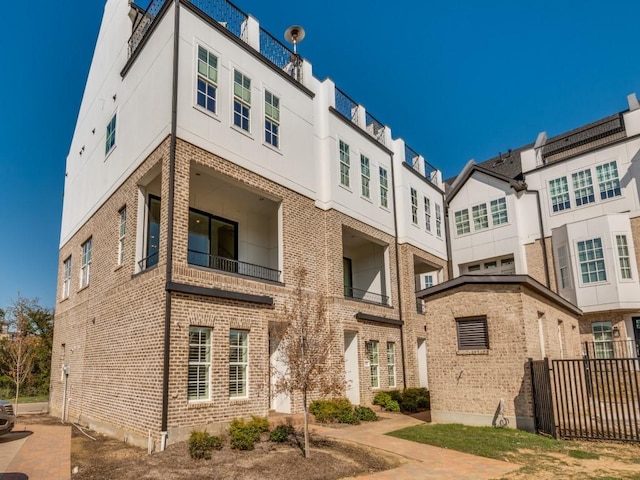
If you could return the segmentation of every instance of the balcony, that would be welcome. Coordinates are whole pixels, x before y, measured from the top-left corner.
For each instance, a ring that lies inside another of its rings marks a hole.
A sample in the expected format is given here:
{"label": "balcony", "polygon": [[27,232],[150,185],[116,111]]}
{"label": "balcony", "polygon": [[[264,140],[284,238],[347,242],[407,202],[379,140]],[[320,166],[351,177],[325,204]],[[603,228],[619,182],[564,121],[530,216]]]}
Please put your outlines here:
{"label": "balcony", "polygon": [[386,306],[390,305],[388,290],[388,267],[389,263],[387,245],[347,227],[343,227],[343,268],[344,294],[345,298]]}
{"label": "balcony", "polygon": [[346,119],[352,123],[363,129],[380,144],[385,145],[386,141],[385,137],[387,128],[372,115],[339,88],[335,87],[335,110]]}
{"label": "balcony", "polygon": [[405,162],[409,167],[418,173],[431,183],[438,186],[440,182],[438,177],[440,172],[418,153],[406,144],[404,146]]}
{"label": "balcony", "polygon": [[187,263],[191,266],[200,267],[241,276],[275,282],[281,281],[280,216],[280,202],[269,199],[256,192],[206,169],[192,164],[189,206]]}

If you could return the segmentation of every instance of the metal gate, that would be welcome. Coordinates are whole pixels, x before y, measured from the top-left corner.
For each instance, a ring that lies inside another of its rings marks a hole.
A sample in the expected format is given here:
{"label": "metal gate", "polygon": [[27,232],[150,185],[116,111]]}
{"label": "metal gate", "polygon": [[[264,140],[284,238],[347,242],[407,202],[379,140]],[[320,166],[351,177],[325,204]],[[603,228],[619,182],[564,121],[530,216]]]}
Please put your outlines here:
{"label": "metal gate", "polygon": [[638,359],[631,358],[605,359],[586,359],[530,361],[536,428],[538,432],[562,438],[640,441],[640,367]]}

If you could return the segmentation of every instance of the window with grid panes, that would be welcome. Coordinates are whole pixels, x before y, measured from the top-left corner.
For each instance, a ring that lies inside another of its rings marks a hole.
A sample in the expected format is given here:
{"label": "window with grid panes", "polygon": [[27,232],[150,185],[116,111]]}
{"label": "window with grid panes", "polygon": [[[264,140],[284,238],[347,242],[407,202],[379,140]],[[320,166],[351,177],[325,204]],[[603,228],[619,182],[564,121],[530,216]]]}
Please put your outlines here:
{"label": "window with grid panes", "polygon": [[558,263],[560,274],[560,288],[565,289],[570,288],[569,269],[568,260],[567,247],[564,245],[558,248]]}
{"label": "window with grid panes", "polygon": [[339,149],[340,171],[340,182],[342,186],[349,187],[350,185],[350,160],[349,145],[341,140],[339,142]]}
{"label": "window with grid panes", "polygon": [[572,180],[575,199],[577,206],[585,205],[590,203],[595,202],[595,197],[592,182],[591,169],[586,169],[572,174]]}
{"label": "window with grid panes", "polygon": [[217,103],[217,77],[218,73],[217,69],[218,61],[217,57],[201,46],[198,46],[196,100],[197,105],[213,113],[216,113]]}
{"label": "window with grid panes", "polygon": [[370,341],[370,350],[369,354],[370,362],[371,384],[372,388],[379,388],[379,356],[378,341]]}
{"label": "window with grid panes", "polygon": [[389,207],[388,206],[388,176],[387,171],[384,167],[379,167],[380,192],[380,205],[385,208]]}
{"label": "window with grid panes", "polygon": [[279,104],[280,102],[279,98],[268,91],[265,91],[265,142],[279,149],[279,137],[280,111]]}
{"label": "window with grid panes", "polygon": [[488,217],[486,204],[481,204],[472,207],[472,213],[473,219],[474,231],[476,231],[488,228],[489,224],[488,221]]}
{"label": "window with grid panes", "polygon": [[426,197],[424,197],[425,219],[425,226],[426,230],[430,232],[431,230],[431,208],[430,199]]}
{"label": "window with grid panes", "polygon": [[396,387],[396,375],[395,346],[395,342],[387,342],[387,363],[388,383],[388,387]]}
{"label": "window with grid panes", "polygon": [[117,264],[122,266],[124,259],[124,245],[126,233],[126,207],[123,207],[119,213],[119,228],[118,251],[118,259]]}
{"label": "window with grid panes", "polygon": [[90,280],[91,261],[92,255],[92,238],[91,238],[82,244],[81,271],[81,276],[80,287],[82,288],[88,285]]}
{"label": "window with grid panes", "polygon": [[117,116],[115,113],[107,125],[106,130],[105,153],[105,155],[109,154],[112,149],[115,148],[116,142],[116,122]]}
{"label": "window with grid panes", "polygon": [[614,161],[609,163],[602,165],[596,167],[599,192],[602,200],[621,195],[621,191],[617,167],[617,163]]}
{"label": "window with grid panes", "polygon": [[581,273],[582,281],[584,284],[600,282],[607,280],[602,242],[601,237],[588,240],[577,242],[578,252],[578,257]]}
{"label": "window with grid panes", "polygon": [[616,242],[619,262],[621,278],[624,279],[632,279],[630,257],[627,239],[627,235],[616,235]]}
{"label": "window with grid panes", "polygon": [[211,335],[212,329],[203,327],[191,326],[189,329],[189,347],[188,366],[187,395],[189,401],[202,401],[210,399],[211,357]]}
{"label": "window with grid panes", "polygon": [[553,213],[571,208],[567,179],[565,176],[557,179],[549,181],[549,189]]}
{"label": "window with grid panes", "polygon": [[363,197],[370,198],[370,163],[369,159],[365,156],[361,154],[361,193]]}
{"label": "window with grid panes", "polygon": [[442,231],[441,227],[442,223],[442,217],[441,206],[437,204],[435,204],[436,229],[436,234],[439,239],[442,235]]}
{"label": "window with grid panes", "polygon": [[410,192],[412,223],[415,225],[419,224],[418,223],[418,200],[417,191],[413,188],[412,189],[411,187]]}
{"label": "window with grid panes", "polygon": [[251,92],[251,79],[246,76],[242,73],[234,69],[234,89],[233,112],[233,122],[235,126],[249,132],[250,128]]}
{"label": "window with grid panes", "polygon": [[246,397],[248,394],[248,332],[243,330],[235,330],[231,329],[229,337],[229,391],[230,397]]}
{"label": "window with grid panes", "polygon": [[63,266],[64,268],[63,274],[62,297],[63,299],[68,298],[70,293],[71,271],[71,255],[64,262]]}
{"label": "window with grid panes", "polygon": [[455,217],[456,231],[458,235],[462,235],[470,232],[470,228],[469,215],[468,209],[466,209],[455,212],[454,217]]}
{"label": "window with grid panes", "polygon": [[508,218],[506,202],[506,198],[502,198],[494,200],[490,201],[491,208],[492,222],[494,226],[508,223]]}

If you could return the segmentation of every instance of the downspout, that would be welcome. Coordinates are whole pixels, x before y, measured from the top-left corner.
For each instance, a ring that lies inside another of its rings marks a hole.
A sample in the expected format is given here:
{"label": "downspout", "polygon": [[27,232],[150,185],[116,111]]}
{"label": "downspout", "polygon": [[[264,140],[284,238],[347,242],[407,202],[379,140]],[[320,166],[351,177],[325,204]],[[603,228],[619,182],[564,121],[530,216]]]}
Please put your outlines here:
{"label": "downspout", "polygon": [[548,254],[546,244],[542,214],[540,199],[540,194],[539,190],[532,190],[527,187],[525,182],[524,186],[525,192],[530,193],[534,193],[536,196],[537,211],[538,211],[539,228],[541,237],[541,243],[544,262],[543,263],[545,275],[546,287],[551,290],[550,274],[548,258]]}
{"label": "downspout", "polygon": [[[400,275],[399,243],[398,240],[398,230],[396,198],[394,164],[394,153],[390,154],[392,188],[393,208],[394,232],[395,256],[398,298],[398,305],[399,319],[403,323],[402,303],[402,295]],[[403,386],[405,390],[407,388],[405,352],[404,329],[404,323],[400,324],[400,340],[402,355],[401,354],[403,377]]]}
{"label": "downspout", "polygon": [[445,239],[447,258],[447,280],[451,280],[453,277],[452,253],[449,220],[449,204],[445,197],[447,196],[443,194],[443,213],[445,229]]}
{"label": "downspout", "polygon": [[180,0],[174,0],[175,15],[174,20],[174,39],[172,92],[171,133],[169,159],[168,197],[167,204],[168,209],[167,230],[167,257],[166,272],[165,305],[164,344],[161,426],[161,451],[165,450],[167,440],[169,385],[170,345],[171,323],[171,293],[168,288],[172,280],[173,237],[174,217],[175,171],[177,140],[177,104],[178,82],[179,40],[180,6]]}

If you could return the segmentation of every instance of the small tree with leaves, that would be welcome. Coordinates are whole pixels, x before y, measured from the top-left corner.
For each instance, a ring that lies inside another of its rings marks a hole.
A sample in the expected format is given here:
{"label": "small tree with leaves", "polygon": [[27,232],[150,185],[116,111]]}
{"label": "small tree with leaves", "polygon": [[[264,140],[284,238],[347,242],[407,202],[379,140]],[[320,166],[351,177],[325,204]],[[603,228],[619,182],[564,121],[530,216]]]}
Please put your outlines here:
{"label": "small tree with leaves", "polygon": [[297,393],[302,399],[304,418],[304,456],[309,457],[308,408],[308,402],[310,394],[327,395],[343,393],[345,384],[344,375],[330,365],[331,352],[335,339],[335,329],[327,319],[324,299],[305,290],[307,271],[302,266],[295,270],[297,284],[290,301],[285,307],[282,319],[271,332],[278,344],[277,354],[281,369],[272,368],[272,373],[276,378],[272,394],[276,395],[285,393],[292,397]]}

